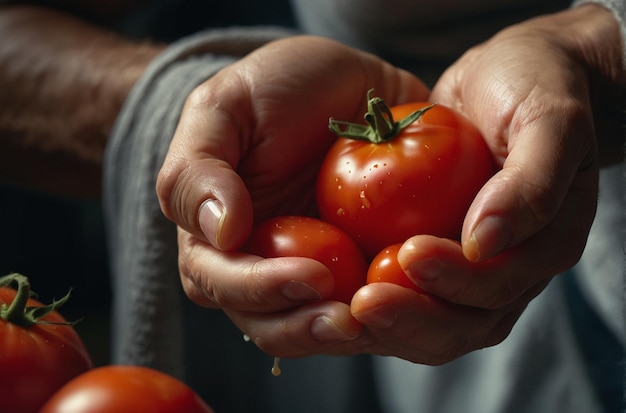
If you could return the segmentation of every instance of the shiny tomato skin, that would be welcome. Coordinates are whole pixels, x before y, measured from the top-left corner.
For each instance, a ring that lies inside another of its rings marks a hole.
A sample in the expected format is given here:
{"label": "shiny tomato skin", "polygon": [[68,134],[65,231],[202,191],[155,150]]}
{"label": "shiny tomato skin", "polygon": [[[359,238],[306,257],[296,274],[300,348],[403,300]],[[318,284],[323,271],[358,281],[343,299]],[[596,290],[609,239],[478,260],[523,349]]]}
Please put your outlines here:
{"label": "shiny tomato skin", "polygon": [[366,283],[369,284],[379,282],[387,282],[395,284],[421,292],[425,292],[410,280],[398,262],[397,255],[402,244],[395,244],[381,250],[373,259],[370,264],[368,269]]}
{"label": "shiny tomato skin", "polygon": [[[344,230],[362,249],[369,259],[388,245],[403,242],[413,235],[426,234],[459,240],[464,216],[478,191],[494,172],[494,164],[489,150],[481,134],[473,124],[459,113],[442,105],[436,105],[424,113],[421,119],[408,126],[394,138],[383,143],[370,143],[343,137],[338,138],[327,154],[318,175],[317,190],[317,202],[321,218]],[[392,107],[391,112],[396,121],[411,113],[430,104],[419,102]]]}
{"label": "shiny tomato skin", "polygon": [[312,217],[298,216],[279,216],[268,220],[262,223],[255,228],[245,248],[247,252],[266,258],[290,256],[312,258],[322,263],[331,271],[335,278],[335,288],[329,299],[349,304],[355,292],[364,285],[367,271],[367,262],[356,244],[344,232],[332,225]]}
{"label": "shiny tomato skin", "polygon": [[96,368],[75,378],[64,386],[47,402],[39,413],[140,413],[144,412],[157,413],[213,413],[212,409],[192,390],[184,383],[173,377],[151,368],[135,366],[105,366]]}
{"label": "shiny tomato skin", "polygon": [[[37,324],[25,328],[0,319],[0,413],[36,413],[51,395],[71,379],[92,368],[91,359],[81,339],[71,325]],[[16,290],[9,288],[0,288],[0,303],[9,306],[16,294]],[[67,321],[57,312],[53,312],[40,319],[45,322],[64,323]],[[41,307],[41,302],[31,298],[26,305]]]}

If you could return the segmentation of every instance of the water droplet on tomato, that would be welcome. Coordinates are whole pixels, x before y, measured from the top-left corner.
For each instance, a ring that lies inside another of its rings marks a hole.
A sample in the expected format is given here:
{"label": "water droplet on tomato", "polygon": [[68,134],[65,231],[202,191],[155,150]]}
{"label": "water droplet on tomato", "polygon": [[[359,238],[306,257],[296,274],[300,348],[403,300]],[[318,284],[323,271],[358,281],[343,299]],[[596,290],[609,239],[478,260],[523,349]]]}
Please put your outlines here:
{"label": "water droplet on tomato", "polygon": [[362,205],[361,208],[369,208],[371,207],[371,203],[365,194],[365,191],[361,191],[360,195],[359,196],[361,200]]}

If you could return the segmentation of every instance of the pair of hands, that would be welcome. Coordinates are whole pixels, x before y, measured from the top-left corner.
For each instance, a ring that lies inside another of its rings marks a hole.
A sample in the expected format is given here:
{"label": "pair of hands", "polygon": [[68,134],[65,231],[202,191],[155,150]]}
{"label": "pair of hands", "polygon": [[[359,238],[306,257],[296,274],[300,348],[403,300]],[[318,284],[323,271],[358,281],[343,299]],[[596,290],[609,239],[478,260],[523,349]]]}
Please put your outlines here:
{"label": "pair of hands", "polygon": [[[414,76],[370,55],[322,38],[294,37],[271,43],[205,81],[189,97],[156,185],[163,213],[178,225],[179,261],[182,284],[188,297],[201,306],[223,309],[235,324],[263,350],[274,356],[297,357],[320,353],[349,355],[363,352],[390,355],[425,364],[441,364],[479,348],[499,343],[506,337],[528,303],[546,286],[553,276],[573,265],[581,254],[596,210],[598,163],[588,75],[592,70],[610,77],[621,64],[619,29],[611,14],[596,6],[585,6],[508,28],[484,44],[472,49],[446,71],[431,92]],[[418,285],[431,294],[423,295],[385,282],[366,286],[357,292],[350,305],[323,299],[332,291],[333,278],[328,269],[314,260],[296,257],[267,259],[238,252],[255,223],[275,215],[313,213],[315,180],[322,158],[334,139],[326,125],[329,117],[361,122],[365,92],[372,87],[390,106],[411,101],[433,101],[458,109],[479,126],[501,170],[480,190],[466,216],[461,243],[420,234],[404,242],[398,260]],[[589,29],[583,32],[564,29],[583,24]]]}

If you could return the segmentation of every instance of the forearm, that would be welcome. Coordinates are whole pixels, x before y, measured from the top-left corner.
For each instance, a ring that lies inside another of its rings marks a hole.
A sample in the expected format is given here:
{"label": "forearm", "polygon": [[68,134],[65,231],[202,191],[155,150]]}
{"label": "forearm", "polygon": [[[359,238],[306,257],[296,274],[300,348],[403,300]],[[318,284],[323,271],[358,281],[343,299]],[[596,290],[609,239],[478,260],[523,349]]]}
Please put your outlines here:
{"label": "forearm", "polygon": [[121,106],[130,90],[147,65],[163,48],[158,45],[133,43],[114,34],[71,17],[48,9],[21,6],[0,8],[0,39],[7,39],[0,43],[0,158],[0,179],[22,186],[73,196],[100,196],[102,157],[107,138]]}

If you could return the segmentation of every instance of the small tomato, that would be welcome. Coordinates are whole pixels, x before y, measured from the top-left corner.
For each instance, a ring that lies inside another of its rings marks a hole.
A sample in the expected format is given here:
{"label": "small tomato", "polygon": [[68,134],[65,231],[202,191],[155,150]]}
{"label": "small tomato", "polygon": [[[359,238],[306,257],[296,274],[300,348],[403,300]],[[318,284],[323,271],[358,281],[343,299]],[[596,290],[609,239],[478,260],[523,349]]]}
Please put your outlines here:
{"label": "small tomato", "polygon": [[387,282],[392,283],[421,292],[424,291],[409,279],[404,271],[399,264],[397,256],[399,250],[402,244],[394,244],[384,249],[375,256],[369,266],[368,270],[366,283],[369,284],[377,282]]}
{"label": "small tomato", "polygon": [[245,248],[247,252],[266,258],[291,256],[312,258],[322,263],[331,271],[335,278],[335,290],[329,299],[343,302],[349,304],[355,292],[364,285],[367,271],[367,262],[355,242],[341,230],[330,224],[311,217],[297,216],[280,216],[268,220],[262,223],[255,228]]}

